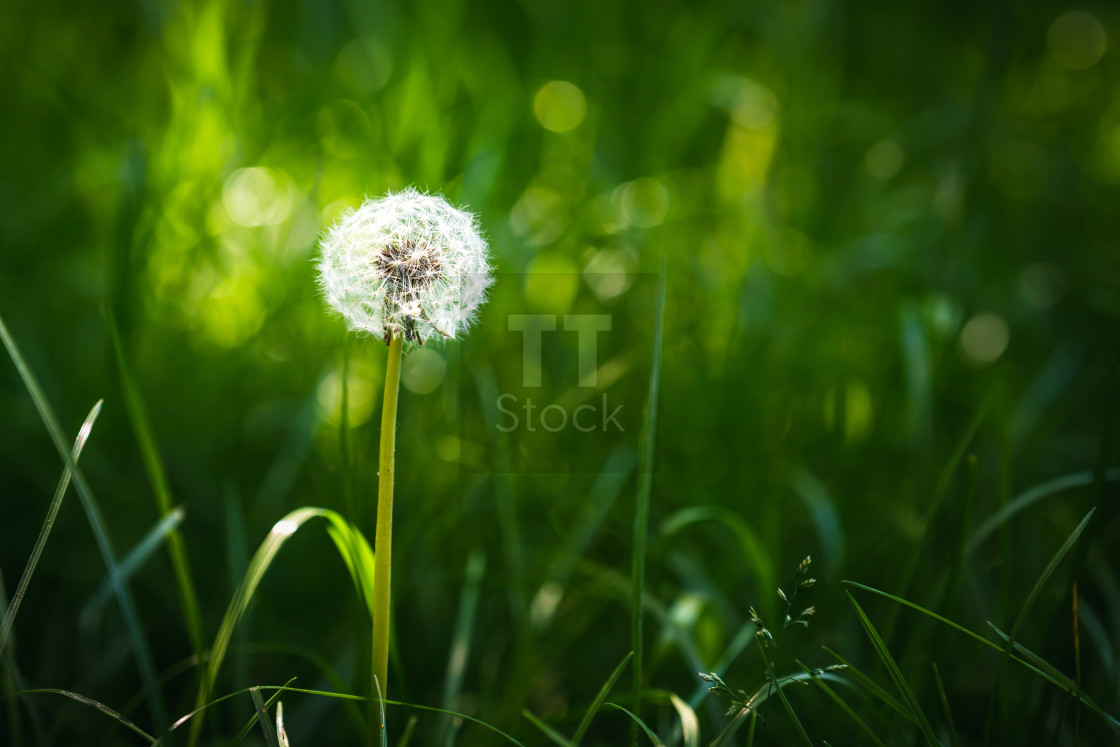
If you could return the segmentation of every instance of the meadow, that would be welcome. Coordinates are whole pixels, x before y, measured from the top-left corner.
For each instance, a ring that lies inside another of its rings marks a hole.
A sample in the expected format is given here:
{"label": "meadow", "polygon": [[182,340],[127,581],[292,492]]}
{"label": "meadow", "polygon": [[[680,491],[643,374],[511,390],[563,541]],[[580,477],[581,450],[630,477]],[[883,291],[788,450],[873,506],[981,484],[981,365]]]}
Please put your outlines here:
{"label": "meadow", "polygon": [[[0,50],[0,621],[0,744],[21,745],[716,745],[1120,745],[1120,87],[1120,15],[1109,4],[747,3],[277,0],[4,4]],[[470,210],[488,243],[495,281],[473,327],[460,339],[405,345],[397,407],[391,639],[386,693],[370,689],[374,532],[388,347],[378,336],[354,334],[322,298],[317,265],[326,232],[364,200],[412,186]]]}

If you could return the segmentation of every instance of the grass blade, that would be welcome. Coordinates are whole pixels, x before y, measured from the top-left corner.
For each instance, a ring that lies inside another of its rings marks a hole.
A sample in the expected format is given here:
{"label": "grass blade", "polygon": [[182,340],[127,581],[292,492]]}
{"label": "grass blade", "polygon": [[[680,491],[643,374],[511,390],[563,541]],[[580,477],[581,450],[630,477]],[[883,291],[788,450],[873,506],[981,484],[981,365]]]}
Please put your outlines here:
{"label": "grass blade", "polygon": [[936,663],[933,663],[932,667],[939,696],[950,735],[950,740],[952,747],[959,747],[960,743],[959,737],[956,730],[955,723],[942,680],[939,669]]}
{"label": "grass blade", "polygon": [[860,716],[825,682],[823,677],[816,674],[802,662],[796,661],[806,673],[811,675],[813,681],[840,709],[844,711],[872,742],[880,747],[886,747],[883,743]]}
{"label": "grass blade", "polygon": [[[346,541],[336,544],[348,567],[360,573],[359,588],[369,588],[372,571],[368,566],[368,545],[361,533],[336,512],[316,507],[304,507],[290,512],[275,524],[251,560],[246,574],[231,600],[210,651],[209,661],[201,680],[196,701],[196,712],[201,712],[209,697],[235,629],[249,604],[256,589],[280,548],[304,523],[313,518],[324,518]],[[192,719],[189,744],[196,745],[203,718]],[[372,599],[370,594],[365,602]]]}
{"label": "grass blade", "polygon": [[670,692],[669,699],[671,704],[677,712],[681,723],[681,734],[684,747],[699,747],[700,731],[699,723],[695,710],[674,693]]}
{"label": "grass blade", "polygon": [[[1016,642],[1013,646],[1012,660],[1017,662],[1044,679],[1066,691],[1075,693],[1081,701],[1103,719],[1120,736],[1120,720],[1110,714],[1089,697],[1080,691],[1076,684],[1055,667]],[[851,581],[843,581],[843,585],[865,590],[917,611],[947,625],[986,646],[1002,653],[1004,647],[940,615],[909,601],[874,588]],[[1010,637],[989,622],[989,624],[1000,638],[1005,641]]]}
{"label": "grass blade", "polygon": [[[1096,509],[1092,508],[1085,516],[1079,524],[1067,538],[1063,544],[1051,559],[1032,588],[1012,627],[1009,641],[1013,644],[1030,611],[1043,588],[1066,555],[1073,547],[1089,523]],[[1006,649],[1010,651],[1011,645]]]}
{"label": "grass blade", "polygon": [[[1062,476],[1035,486],[1022,492],[1011,501],[980,524],[969,539],[966,549],[966,556],[975,552],[988,537],[1017,514],[1039,501],[1065,492],[1074,488],[1090,486],[1094,483],[1094,472],[1087,470]],[[1120,482],[1120,468],[1108,469],[1102,479],[1111,482]]]}
{"label": "grass blade", "polygon": [[802,739],[809,747],[813,747],[813,743],[784,692],[784,687],[780,684],[778,679],[766,654],[761,638],[757,637],[755,639],[770,679],[769,682],[778,684],[774,689],[795,726]]}
{"label": "grass blade", "polygon": [[[632,565],[631,616],[631,647],[634,657],[632,670],[635,696],[634,707],[637,714],[641,714],[641,694],[643,683],[643,626],[645,575],[655,439],[657,424],[666,284],[666,258],[662,256],[661,261],[654,333],[651,372],[644,412],[640,443],[639,469],[635,511]],[[638,731],[634,728],[631,735],[631,745],[636,745]],[[636,723],[641,724],[640,716],[634,716]]]}
{"label": "grass blade", "polygon": [[560,747],[575,747],[575,744],[537,717],[527,709],[522,709],[522,715],[528,720],[552,742]]}
{"label": "grass blade", "polygon": [[[117,325],[110,309],[107,305],[104,309],[104,315],[116,355],[126,407],[156,499],[161,518],[167,518],[173,511],[173,502],[164,464],[161,458],[139,388],[136,384],[127,361]],[[172,529],[168,535],[168,547],[183,609],[188,636],[195,654],[200,656],[204,645],[204,637],[198,601],[192,578],[184,540],[178,529]]]}
{"label": "grass blade", "polygon": [[612,703],[607,703],[606,705],[617,709],[627,714],[635,725],[645,732],[655,747],[665,747],[664,743],[657,736],[637,715],[625,708],[619,705]]}
{"label": "grass blade", "polygon": [[[463,719],[483,727],[518,747],[526,747],[521,742],[495,726],[479,719],[462,713],[435,707],[384,699],[382,704],[447,715]],[[256,687],[262,691],[288,692],[358,702],[368,702],[367,697],[350,694],[284,686],[269,686],[261,685]],[[193,723],[206,710],[218,704],[248,693],[251,688],[244,688],[213,699],[197,707],[187,714],[179,718],[172,726],[172,731],[181,727],[189,721]],[[164,744],[164,738],[155,741],[153,747]]]}
{"label": "grass blade", "polygon": [[[177,508],[158,522],[124,558],[119,565],[119,571],[126,582],[151,556],[172,530],[182,522],[184,514],[181,508]],[[79,617],[83,625],[90,625],[113,594],[111,580],[106,576],[84,607]]]}
{"label": "grass blade", "polygon": [[[480,585],[485,574],[486,558],[484,553],[474,550],[468,558],[465,573],[465,580],[453,633],[442,698],[442,707],[449,708],[456,703],[461,693],[464,675],[470,651],[470,646],[478,602]],[[453,719],[446,719],[444,725],[444,738],[439,741],[450,746],[454,743],[455,728]]]}
{"label": "grass blade", "polygon": [[278,739],[273,725],[268,717],[267,709],[261,697],[259,687],[251,687],[250,692],[256,711],[258,721],[262,729],[266,743],[270,747],[279,747]]}
{"label": "grass blade", "polygon": [[[0,654],[3,651],[31,578],[43,551],[71,479],[71,472],[67,464],[57,486],[39,535],[34,546],[30,557],[0,627]],[[102,407],[103,400],[99,400],[93,407],[85,419],[73,446],[72,459],[76,463],[97,419]]]}
{"label": "grass blade", "polygon": [[904,701],[917,721],[919,727],[930,745],[936,745],[940,744],[933,732],[932,728],[911,689],[879,634],[861,607],[849,591],[845,589],[845,593],[854,609],[876,652],[888,671],[903,697]]}
{"label": "grass blade", "polygon": [[578,745],[586,733],[593,719],[605,702],[611,690],[633,656],[632,650],[626,655],[603,685],[583,717],[571,741]]}
{"label": "grass blade", "polygon": [[900,702],[888,693],[867,675],[831,649],[824,646],[824,650],[845,667],[847,672],[851,674],[863,687],[897,713],[917,727],[917,721],[911,712]]}
{"label": "grass blade", "polygon": [[59,455],[69,470],[101,555],[111,578],[147,698],[147,703],[154,722],[159,730],[163,730],[167,722],[166,708],[157,684],[157,678],[149,647],[135,612],[135,606],[120,574],[112,545],[92,489],[70,454],[57,419],[37,380],[24,359],[1,316],[0,319],[0,338],[13,362]]}
{"label": "grass blade", "polygon": [[[254,713],[238,733],[232,741],[235,744],[240,744],[247,738],[249,733],[262,717],[262,713],[267,711],[270,706],[282,696],[282,691],[276,691],[265,701],[263,708],[256,708]],[[260,687],[249,688],[251,693],[255,690],[254,701],[255,705],[259,695]],[[295,679],[294,677],[285,684],[290,685]],[[279,733],[277,733],[277,740],[281,742]]]}
{"label": "grass blade", "polygon": [[142,738],[150,744],[158,744],[158,740],[119,713],[105,705],[89,697],[68,690],[49,688],[38,688],[18,692],[6,697],[10,697],[34,694],[51,694],[64,696],[77,702],[95,709],[114,720]]}

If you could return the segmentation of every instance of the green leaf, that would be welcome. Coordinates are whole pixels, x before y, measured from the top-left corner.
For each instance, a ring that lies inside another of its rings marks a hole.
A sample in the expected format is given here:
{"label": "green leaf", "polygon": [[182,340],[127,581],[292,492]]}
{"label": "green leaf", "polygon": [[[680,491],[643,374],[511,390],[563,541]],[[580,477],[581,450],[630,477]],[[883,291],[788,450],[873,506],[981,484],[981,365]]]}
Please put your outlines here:
{"label": "green leaf", "polygon": [[940,744],[933,732],[930,724],[912,691],[882,639],[866,614],[849,591],[845,589],[846,594],[879,657],[884,664],[903,697],[904,701],[917,721],[919,727],[930,745],[936,745]]}
{"label": "green leaf", "polygon": [[631,650],[616,667],[607,680],[600,689],[592,703],[584,715],[571,741],[577,745],[582,740],[594,717],[602,707],[611,690],[633,656],[633,652]]}

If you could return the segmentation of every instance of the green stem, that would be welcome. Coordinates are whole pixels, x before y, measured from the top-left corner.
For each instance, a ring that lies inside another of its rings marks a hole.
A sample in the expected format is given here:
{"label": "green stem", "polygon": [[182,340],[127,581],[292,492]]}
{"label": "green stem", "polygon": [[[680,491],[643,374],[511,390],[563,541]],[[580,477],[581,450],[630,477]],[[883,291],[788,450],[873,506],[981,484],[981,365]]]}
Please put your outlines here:
{"label": "green stem", "polygon": [[380,719],[377,698],[378,688],[382,698],[388,697],[387,680],[390,621],[390,598],[393,490],[395,466],[396,417],[403,346],[403,337],[396,336],[390,339],[386,373],[380,437],[377,517],[376,523],[371,678],[369,709],[369,742],[371,746],[378,742]]}

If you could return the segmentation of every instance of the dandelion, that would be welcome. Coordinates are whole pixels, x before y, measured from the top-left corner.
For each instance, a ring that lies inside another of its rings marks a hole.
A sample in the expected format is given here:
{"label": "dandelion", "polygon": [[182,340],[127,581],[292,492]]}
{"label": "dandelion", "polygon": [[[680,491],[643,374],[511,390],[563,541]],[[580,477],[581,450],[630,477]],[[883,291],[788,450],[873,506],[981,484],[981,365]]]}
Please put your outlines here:
{"label": "dandelion", "polygon": [[333,225],[322,242],[322,252],[318,267],[320,284],[327,303],[343,316],[351,330],[372,334],[388,342],[394,337],[421,344],[432,338],[453,339],[469,326],[492,281],[486,245],[471,213],[452,207],[445,199],[409,189],[367,201]]}
{"label": "dandelion", "polygon": [[471,213],[452,207],[446,200],[410,188],[367,201],[338,221],[322,239],[318,270],[320,287],[328,304],[344,317],[349,329],[382,338],[389,347],[380,437],[373,601],[372,659],[369,710],[369,738],[372,745],[379,728],[375,704],[387,694],[392,526],[396,417],[402,355],[405,341],[422,345],[430,339],[454,339],[470,325],[493,280],[486,245]]}

